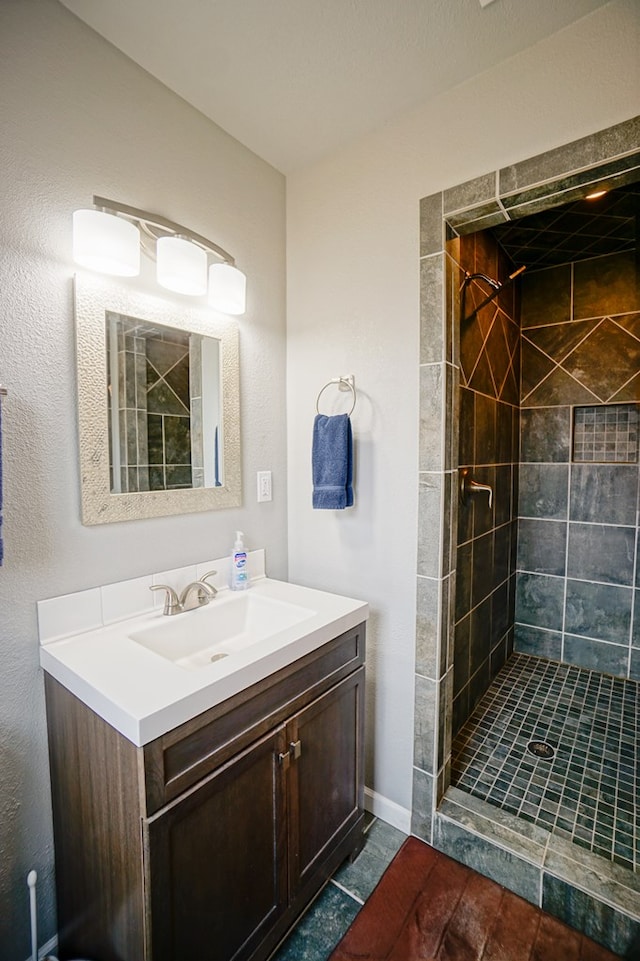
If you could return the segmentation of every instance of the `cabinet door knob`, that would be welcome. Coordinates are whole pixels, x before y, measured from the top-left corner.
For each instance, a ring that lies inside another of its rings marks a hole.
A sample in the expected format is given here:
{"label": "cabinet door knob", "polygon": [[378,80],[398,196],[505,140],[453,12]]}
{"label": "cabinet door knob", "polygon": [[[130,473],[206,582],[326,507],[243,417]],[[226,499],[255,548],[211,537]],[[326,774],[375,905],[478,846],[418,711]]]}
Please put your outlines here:
{"label": "cabinet door knob", "polygon": [[287,770],[290,764],[291,756],[290,751],[285,752],[278,754],[278,761],[283,770]]}
{"label": "cabinet door knob", "polygon": [[301,742],[302,741],[298,740],[290,743],[289,752],[292,759],[297,759],[301,756],[302,750],[301,746]]}

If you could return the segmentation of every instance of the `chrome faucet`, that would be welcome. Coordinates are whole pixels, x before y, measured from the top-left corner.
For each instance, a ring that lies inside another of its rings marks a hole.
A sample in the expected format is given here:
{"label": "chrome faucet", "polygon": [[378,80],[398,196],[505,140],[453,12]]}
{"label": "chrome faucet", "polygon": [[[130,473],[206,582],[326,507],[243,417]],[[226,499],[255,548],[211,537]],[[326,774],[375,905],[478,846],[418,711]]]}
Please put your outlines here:
{"label": "chrome faucet", "polygon": [[169,616],[189,611],[208,604],[217,595],[217,589],[212,585],[207,583],[207,579],[218,573],[214,570],[208,572],[201,578],[189,584],[179,596],[173,588],[167,585],[152,585],[149,590],[165,590],[166,594],[163,614]]}

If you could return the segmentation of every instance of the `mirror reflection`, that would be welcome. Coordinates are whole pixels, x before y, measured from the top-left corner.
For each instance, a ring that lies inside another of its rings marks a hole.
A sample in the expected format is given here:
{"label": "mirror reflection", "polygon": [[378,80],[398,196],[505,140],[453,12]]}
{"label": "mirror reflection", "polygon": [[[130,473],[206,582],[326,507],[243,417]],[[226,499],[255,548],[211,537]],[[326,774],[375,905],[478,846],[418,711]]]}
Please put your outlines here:
{"label": "mirror reflection", "polygon": [[237,507],[241,502],[239,343],[237,323],[204,307],[178,304],[91,275],[75,275],[75,306],[81,486],[83,523],[90,525]]}
{"label": "mirror reflection", "polygon": [[111,492],[123,493],[223,486],[220,386],[220,345],[217,339],[107,311],[105,335],[109,408],[109,456]]}

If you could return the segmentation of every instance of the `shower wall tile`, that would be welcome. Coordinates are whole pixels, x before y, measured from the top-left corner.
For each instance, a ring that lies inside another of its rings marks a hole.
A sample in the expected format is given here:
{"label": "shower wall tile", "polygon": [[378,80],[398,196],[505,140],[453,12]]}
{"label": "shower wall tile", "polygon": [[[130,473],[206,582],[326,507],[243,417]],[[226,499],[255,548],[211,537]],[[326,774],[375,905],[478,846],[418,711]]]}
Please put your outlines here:
{"label": "shower wall tile", "polygon": [[570,520],[577,521],[611,524],[635,525],[638,484],[638,466],[598,464],[573,464],[572,469],[570,507]]}
{"label": "shower wall tile", "polygon": [[634,614],[632,634],[631,642],[633,647],[640,648],[640,592],[636,589],[634,593]]}
{"label": "shower wall tile", "polygon": [[518,553],[517,566],[519,571],[565,576],[566,567],[566,550],[567,524],[559,521],[524,519],[520,518],[518,524]]}
{"label": "shower wall tile", "polygon": [[511,571],[511,533],[510,524],[506,523],[493,531],[493,563],[494,575],[493,580],[494,584],[501,584],[509,578]]}
{"label": "shower wall tile", "polygon": [[631,652],[630,660],[629,677],[636,680],[640,681],[640,651],[634,649]]}
{"label": "shower wall tile", "polygon": [[470,540],[458,546],[457,550],[455,594],[456,592],[455,615],[456,622],[460,621],[471,609],[472,562],[473,556],[473,542]]}
{"label": "shower wall tile", "polygon": [[453,702],[452,719],[452,731],[454,734],[459,731],[471,714],[470,703],[470,688],[468,682],[454,698]]}
{"label": "shower wall tile", "polygon": [[[540,647],[536,650],[536,636],[519,624],[515,634],[517,650],[564,657],[574,663],[627,675],[631,636],[629,590],[633,580],[639,466],[632,462],[636,427],[624,422],[629,408],[605,406],[609,402],[637,401],[640,397],[640,328],[637,271],[632,255],[613,255],[525,274],[522,279],[523,401],[527,406],[521,411],[521,456],[519,496],[519,617],[524,617],[523,573],[552,574],[569,578],[566,591],[565,638],[539,635]],[[572,406],[583,406],[584,436],[571,464]],[[563,566],[564,540],[557,528],[555,538],[550,524],[539,526],[543,519],[569,520],[566,571]],[[536,616],[530,603],[527,616],[536,628],[546,629],[550,615],[547,608]],[[606,435],[606,421],[615,414],[616,422]],[[603,418],[602,431],[594,419]],[[592,429],[586,418],[594,417]]]}
{"label": "shower wall tile", "polygon": [[636,117],[606,129],[507,167],[500,170],[500,195],[520,190],[529,185],[536,185],[543,181],[566,177],[575,171],[586,170],[622,154],[627,154],[640,146],[640,119]]}
{"label": "shower wall tile", "polygon": [[571,296],[572,278],[569,264],[524,274],[520,281],[522,288],[521,313],[521,328],[546,324],[560,324],[571,320]]}
{"label": "shower wall tile", "polygon": [[443,253],[437,253],[422,259],[420,265],[420,299],[421,323],[424,329],[421,334],[420,364],[441,362],[444,358],[444,336],[445,338],[443,311]]}
{"label": "shower wall tile", "polygon": [[520,462],[551,462],[564,463],[570,461],[571,439],[571,407],[532,408],[523,408],[520,412],[521,441]]}
{"label": "shower wall tile", "polygon": [[414,764],[427,773],[434,774],[435,748],[435,721],[439,714],[437,709],[438,701],[438,685],[435,681],[416,675],[415,684],[415,704],[416,724],[414,732]]}
{"label": "shower wall tile", "polygon": [[511,463],[497,465],[494,474],[495,481],[494,488],[494,506],[493,504],[495,526],[498,527],[508,523],[514,515],[515,511],[514,496],[514,474],[517,468]]}
{"label": "shower wall tile", "polygon": [[519,513],[521,517],[527,517],[553,519],[565,519],[567,514],[569,469],[568,465],[552,464],[521,464],[519,472],[519,490],[518,495]]}
{"label": "shower wall tile", "polygon": [[563,627],[564,605],[564,592],[565,584],[563,578],[534,574],[518,573],[517,578],[516,605],[516,620],[518,624],[547,628],[561,633]]}
{"label": "shower wall tile", "polygon": [[449,438],[449,442],[444,443],[444,469],[448,471],[457,466],[458,462],[459,426],[459,370],[450,363],[444,364],[445,388],[445,437]]}
{"label": "shower wall tile", "polygon": [[442,193],[436,193],[424,198],[420,202],[420,256],[422,257],[439,252],[443,249],[443,202]]}
{"label": "shower wall tile", "polygon": [[507,634],[513,622],[510,616],[509,589],[509,582],[506,581],[492,593],[491,621],[492,647],[499,643]]}
{"label": "shower wall tile", "polygon": [[[446,577],[451,569],[451,525],[443,522],[442,550],[441,575]],[[444,518],[449,518],[451,514],[452,502],[452,473],[442,475],[443,501]]]}
{"label": "shower wall tile", "polygon": [[416,673],[432,678],[436,678],[437,666],[437,647],[438,605],[440,585],[438,580],[422,576],[418,578],[417,589],[416,640]]}
{"label": "shower wall tile", "polygon": [[542,899],[542,907],[546,911],[600,943],[621,956],[632,958],[633,945],[640,943],[640,922],[570,883],[543,870]]}
{"label": "shower wall tile", "polygon": [[622,676],[627,674],[629,651],[628,645],[609,644],[588,638],[575,636],[566,632],[564,640],[564,662],[573,664],[607,674]]}
{"label": "shower wall tile", "polygon": [[495,399],[481,394],[476,394],[475,411],[476,415],[475,426],[475,465],[492,465],[496,463],[497,448],[496,435],[496,411],[497,405]]}
{"label": "shower wall tile", "polygon": [[496,406],[496,464],[511,464],[518,459],[518,449],[514,445],[514,420],[518,415],[517,410],[510,404],[503,402],[498,402]]}
{"label": "shower wall tile", "polygon": [[514,650],[520,653],[534,655],[558,661],[562,661],[562,634],[538,628],[515,623]]}
{"label": "shower wall tile", "polygon": [[[462,723],[500,667],[513,642],[509,614],[514,605],[509,583],[515,565],[515,540],[512,536],[519,443],[518,395],[519,369],[519,329],[515,291],[511,286],[499,299],[466,322],[460,322],[460,400],[458,464],[469,468],[470,476],[477,482],[491,486],[494,495],[492,507],[485,492],[468,497],[466,505],[458,504],[457,489],[452,488],[452,508],[457,503],[457,570],[456,579],[453,696],[454,731]],[[460,274],[480,272],[504,281],[513,268],[491,235],[485,233],[460,237],[457,252]],[[469,313],[487,294],[486,284],[474,280],[466,289],[465,315]],[[488,207],[473,214],[487,213]]]}
{"label": "shower wall tile", "polygon": [[442,450],[443,404],[444,400],[443,387],[443,365],[437,363],[420,366],[420,406],[419,467],[421,471],[443,469]]}
{"label": "shower wall tile", "polygon": [[620,527],[595,524],[570,523],[569,528],[569,537],[567,561],[567,576],[576,579],[587,580],[631,586],[633,582],[636,532],[634,527]]}
{"label": "shower wall tile", "polygon": [[[584,340],[563,360],[562,365],[567,372],[603,402],[609,402],[637,371],[640,364],[640,341],[628,333],[618,324],[607,318],[603,318],[594,328],[592,333]],[[606,364],[602,363],[602,357],[606,357]]]}
{"label": "shower wall tile", "polygon": [[460,386],[459,447],[459,467],[473,466],[475,462],[475,392],[467,388]]}
{"label": "shower wall tile", "polygon": [[469,208],[475,208],[484,202],[494,200],[496,195],[497,181],[495,172],[491,172],[443,191],[443,206],[445,217],[454,212]]}
{"label": "shower wall tile", "polygon": [[631,622],[631,612],[633,591],[629,588],[567,579],[565,610],[565,631],[576,635],[588,636],[629,646]]}
{"label": "shower wall tile", "polygon": [[637,265],[635,252],[630,251],[579,262],[574,265],[575,289],[573,312],[574,318],[608,316],[627,313],[640,310],[640,289],[637,282]]}
{"label": "shower wall tile", "polygon": [[568,321],[549,325],[528,327],[524,332],[527,341],[531,343],[555,362],[562,363],[572,351],[579,347],[582,341],[595,331],[596,327],[601,323],[601,317],[589,320]]}
{"label": "shower wall tile", "polygon": [[440,576],[441,562],[441,553],[440,530],[442,519],[442,485],[443,475],[436,473],[421,472],[419,477],[418,562],[418,574],[423,576],[436,578]]}
{"label": "shower wall tile", "polygon": [[493,532],[490,531],[482,536],[476,538],[473,542],[473,557],[471,591],[471,606],[475,607],[491,594],[494,586],[494,574],[493,553],[494,541]]}
{"label": "shower wall tile", "polygon": [[489,656],[491,645],[491,631],[492,601],[490,596],[484,599],[480,604],[471,611],[470,642],[469,656],[470,660],[470,672],[472,676],[478,671]]}
{"label": "shower wall tile", "polygon": [[[480,819],[477,826],[479,830],[490,830],[490,837],[486,838],[473,828],[476,827],[474,815],[465,813],[464,817],[469,826],[442,814],[442,804],[435,819],[433,844],[438,849],[444,851],[456,860],[501,884],[533,903],[537,903],[540,880],[540,866],[518,857],[500,844],[499,830],[495,825],[486,823],[486,819]],[[498,833],[498,844],[493,842]]]}
{"label": "shower wall tile", "polygon": [[434,780],[433,776],[415,767],[413,771],[412,796],[411,831],[413,835],[429,843],[432,839],[432,824],[435,801]]}

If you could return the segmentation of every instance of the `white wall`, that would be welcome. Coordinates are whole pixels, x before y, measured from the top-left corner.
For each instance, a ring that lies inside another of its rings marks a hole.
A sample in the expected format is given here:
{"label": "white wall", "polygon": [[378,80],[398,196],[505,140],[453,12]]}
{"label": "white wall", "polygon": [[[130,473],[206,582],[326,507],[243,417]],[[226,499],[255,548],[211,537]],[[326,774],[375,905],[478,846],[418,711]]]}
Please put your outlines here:
{"label": "white wall", "polygon": [[[600,130],[636,115],[640,104],[640,70],[637,57],[640,37],[640,8],[635,0],[616,0],[567,29],[354,144],[320,164],[289,176],[287,183],[287,380],[289,492],[289,566],[291,579],[368,599],[372,607],[368,653],[369,691],[367,782],[374,791],[403,808],[410,808],[413,728],[413,676],[416,560],[419,337],[418,210],[419,198]],[[330,377],[349,372],[355,373],[359,399],[353,419],[358,465],[355,509],[342,512],[312,511],[310,504],[310,440],[316,393]]]}
{"label": "white wall", "polygon": [[[226,554],[236,527],[245,530],[247,547],[265,546],[269,573],[286,577],[284,178],[124,57],[53,0],[2,0],[0,7],[0,380],[10,391],[3,404],[5,564],[0,570],[0,957],[5,961],[23,961],[30,953],[26,876],[30,867],[39,870],[41,941],[54,934],[53,858],[42,682],[38,664],[36,600]],[[90,204],[94,193],[154,211],[187,225],[231,251],[248,276],[249,310],[241,325],[241,381],[244,505],[241,509],[87,528],[80,521],[72,301],[71,216],[73,209]],[[274,502],[256,505],[255,470],[274,470]]]}

